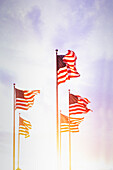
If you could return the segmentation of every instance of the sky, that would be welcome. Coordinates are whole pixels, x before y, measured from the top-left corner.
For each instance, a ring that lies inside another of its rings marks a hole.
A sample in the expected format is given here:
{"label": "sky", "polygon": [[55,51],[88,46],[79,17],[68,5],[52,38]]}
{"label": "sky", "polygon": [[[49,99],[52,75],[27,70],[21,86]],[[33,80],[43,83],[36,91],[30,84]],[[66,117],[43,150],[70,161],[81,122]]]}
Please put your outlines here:
{"label": "sky", "polygon": [[[0,0],[0,102],[0,161],[0,165],[3,170],[7,169],[12,170],[13,166],[13,108],[14,94],[13,83],[15,83],[17,88],[23,90],[31,90],[33,89],[40,90],[40,94],[36,95],[34,106],[27,111],[16,110],[16,160],[15,164],[17,169],[18,128],[18,116],[20,112],[22,117],[31,122],[32,128],[30,131],[30,137],[26,139],[22,136],[20,138],[20,168],[24,170],[50,170],[57,169],[56,132],[56,54],[55,50],[58,49],[58,54],[66,54],[69,50],[73,50],[77,56],[76,64],[77,70],[80,74],[80,78],[74,78],[59,85],[59,110],[61,110],[63,114],[68,115],[68,88],[74,94],[80,95],[89,99],[92,102],[87,106],[94,111],[86,114],[83,122],[81,123],[79,128],[80,132],[71,134],[72,170],[113,170],[113,95],[113,52],[112,48],[113,44],[113,0],[108,0],[50,0],[46,1],[42,0]],[[61,136],[62,141],[61,148],[61,170],[69,170],[69,160],[68,155],[69,149],[68,144],[68,133],[63,133]]]}

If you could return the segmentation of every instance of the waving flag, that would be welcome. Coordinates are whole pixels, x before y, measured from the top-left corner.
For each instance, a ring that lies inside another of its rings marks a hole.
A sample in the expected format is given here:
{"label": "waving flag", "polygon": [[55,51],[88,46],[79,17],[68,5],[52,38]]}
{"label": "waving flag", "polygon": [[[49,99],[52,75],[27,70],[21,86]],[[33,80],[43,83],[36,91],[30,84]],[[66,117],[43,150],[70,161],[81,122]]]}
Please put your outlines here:
{"label": "waving flag", "polygon": [[34,98],[36,94],[37,96],[37,93],[40,93],[40,90],[34,90],[30,91],[26,90],[20,90],[15,88],[16,92],[16,107],[15,105],[16,108],[14,109],[18,109],[27,110],[31,107],[32,107],[34,103]]}
{"label": "waving flag", "polygon": [[92,110],[90,109],[87,108],[87,104],[91,102],[86,98],[82,98],[82,97],[77,95],[69,94],[69,113],[70,115],[74,114],[78,114],[87,113]]}
{"label": "waving flag", "polygon": [[60,131],[63,132],[68,132],[69,130],[69,124],[70,122],[70,132],[79,132],[79,124],[84,120],[84,116],[83,118],[74,118],[70,117],[70,121],[69,121],[69,117],[65,115],[61,114],[60,115]]}
{"label": "waving flag", "polygon": [[76,65],[76,61],[77,57],[73,51],[69,50],[68,49],[68,53],[65,55],[57,55],[57,75],[58,85],[65,82],[66,80],[70,80],[70,78],[78,77],[81,75],[77,72]]}
{"label": "waving flag", "polygon": [[89,103],[91,102],[86,98],[84,98],[78,95],[76,95],[78,99],[78,103],[81,104],[83,104],[85,106]]}
{"label": "waving flag", "polygon": [[30,122],[24,119],[19,116],[19,133],[20,135],[24,135],[25,137],[26,138],[30,136],[29,133],[29,129],[33,128],[32,127]]}

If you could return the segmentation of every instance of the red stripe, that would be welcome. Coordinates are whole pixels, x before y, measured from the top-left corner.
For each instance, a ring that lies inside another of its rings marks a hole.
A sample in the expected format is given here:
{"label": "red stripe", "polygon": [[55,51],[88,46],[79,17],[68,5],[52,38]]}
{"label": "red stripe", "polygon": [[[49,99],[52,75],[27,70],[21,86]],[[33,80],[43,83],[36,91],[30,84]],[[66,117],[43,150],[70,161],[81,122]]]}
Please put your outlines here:
{"label": "red stripe", "polygon": [[[83,107],[84,109],[84,104],[78,103],[74,103],[76,104],[70,104],[69,106],[70,110],[72,108],[79,107]],[[86,108],[86,107],[85,106],[85,108]]]}
{"label": "red stripe", "polygon": [[35,103],[33,102],[16,102],[16,106],[19,105],[26,106],[33,105]]}
{"label": "red stripe", "polygon": [[87,112],[87,110],[77,109],[78,110],[73,110],[69,111],[70,115],[72,113],[76,113],[75,114]]}
{"label": "red stripe", "polygon": [[66,75],[63,75],[58,78],[58,82],[64,80],[62,81],[66,80],[67,80],[67,79]]}
{"label": "red stripe", "polygon": [[59,82],[58,81],[58,85],[65,82],[67,80],[63,80]]}
{"label": "red stripe", "polygon": [[62,60],[66,62],[67,63],[71,63],[69,64],[70,66],[72,62],[74,66],[75,63],[75,59],[71,57],[72,58],[68,58],[64,57],[66,58]]}
{"label": "red stripe", "polygon": [[25,108],[20,106],[16,106],[16,109],[28,110],[29,108],[30,107]]}
{"label": "red stripe", "polygon": [[83,112],[77,111],[79,112],[69,113],[69,115],[82,114],[86,114],[88,112]]}
{"label": "red stripe", "polygon": [[62,68],[59,68],[59,70],[57,72],[58,75],[60,71],[60,73],[67,72],[67,67],[66,66]]}
{"label": "red stripe", "polygon": [[16,101],[16,103],[27,103],[34,102],[34,98],[32,99],[21,99],[17,98]]}
{"label": "red stripe", "polygon": [[25,107],[30,105],[27,103],[16,103],[16,106],[25,106]]}
{"label": "red stripe", "polygon": [[85,111],[83,110],[87,110],[87,108],[81,107],[76,107],[74,108],[70,108],[69,111],[72,111],[81,110]]}
{"label": "red stripe", "polygon": [[67,73],[68,72],[60,72],[58,75],[58,79],[65,77],[66,77]]}

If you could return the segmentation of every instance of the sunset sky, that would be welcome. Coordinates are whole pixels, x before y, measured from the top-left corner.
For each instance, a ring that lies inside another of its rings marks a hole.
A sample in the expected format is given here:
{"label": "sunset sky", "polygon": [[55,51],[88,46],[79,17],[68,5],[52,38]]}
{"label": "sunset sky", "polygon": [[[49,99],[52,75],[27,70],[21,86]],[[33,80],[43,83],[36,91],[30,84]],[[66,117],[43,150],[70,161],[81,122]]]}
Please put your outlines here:
{"label": "sunset sky", "polygon": [[[72,170],[113,170],[113,0],[108,0],[47,0],[0,0],[0,109],[0,166],[4,170],[12,170],[13,166],[13,97],[14,99],[13,83],[15,83],[17,88],[23,90],[40,90],[40,94],[36,95],[34,106],[27,111],[16,110],[16,169],[17,167],[17,156],[18,115],[20,112],[22,117],[31,122],[32,128],[30,131],[30,137],[25,140],[24,136],[20,136],[20,168],[23,170],[56,170],[57,165],[56,138],[56,54],[55,50],[58,49],[58,54],[66,54],[69,50],[73,50],[77,56],[76,66],[77,70],[80,74],[80,77],[71,79],[71,80],[59,85],[59,110],[62,110],[62,114],[68,115],[68,88],[74,94],[80,95],[89,99],[92,102],[87,106],[94,111],[85,115],[84,121],[80,124],[79,133],[74,133],[71,135],[72,163]],[[69,149],[68,144],[68,133],[62,134],[62,170],[69,170],[69,162],[68,153]]]}

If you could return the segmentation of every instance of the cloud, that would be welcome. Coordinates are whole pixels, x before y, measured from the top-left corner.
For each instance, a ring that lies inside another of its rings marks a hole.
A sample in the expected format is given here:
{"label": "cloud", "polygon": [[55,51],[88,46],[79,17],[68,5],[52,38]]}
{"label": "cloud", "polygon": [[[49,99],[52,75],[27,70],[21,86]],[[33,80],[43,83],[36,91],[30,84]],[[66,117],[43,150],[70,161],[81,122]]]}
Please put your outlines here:
{"label": "cloud", "polygon": [[[62,17],[61,18],[62,21],[56,29],[56,33],[54,41],[54,43],[59,45],[60,47],[63,44],[64,47],[72,47],[72,49],[76,48],[82,44],[79,43],[83,40],[84,42],[85,40],[92,31],[93,27],[94,27],[95,21],[98,16],[98,11],[96,8],[94,1],[73,1],[66,1],[64,6],[63,7],[62,11],[58,10],[60,11],[59,15],[64,16]],[[63,2],[62,4],[59,5],[63,5]]]}
{"label": "cloud", "polygon": [[34,6],[31,10],[31,11],[27,13],[28,18],[30,19],[34,30],[37,32],[41,31],[40,30],[40,28],[39,30],[41,22],[40,17],[41,13],[39,8],[36,6]]}
{"label": "cloud", "polygon": [[[78,55],[79,54],[82,54],[83,58],[82,57],[83,61],[86,57],[91,61],[92,60],[96,60],[101,57],[105,55],[106,58],[111,59],[113,54],[112,49],[113,40],[112,37],[113,24],[112,19],[113,13],[111,9],[112,9],[113,3],[107,3],[107,1],[100,1],[102,2],[94,1],[66,1],[61,13],[59,9],[59,11],[62,16],[61,18],[62,22],[62,24],[57,23],[59,27],[56,27],[56,33],[54,36],[54,41],[53,39],[54,46],[57,46],[57,48],[67,49],[70,48],[79,51]],[[63,19],[63,15],[65,19],[64,21]]]}
{"label": "cloud", "polygon": [[[7,38],[7,43],[9,43],[9,42],[13,44],[14,40],[16,43],[17,39],[19,43],[19,41],[27,41],[28,37],[29,39],[36,36],[36,34],[37,32],[39,36],[41,33],[40,24],[41,26],[40,13],[40,9],[39,9],[36,1],[30,2],[32,1],[28,1],[27,6],[25,5],[27,4],[22,1],[15,1],[15,2],[11,0],[10,2],[8,1],[5,2],[7,3],[3,3],[3,4],[0,8],[0,19],[1,17],[0,24],[1,25],[0,36],[3,43]],[[40,40],[40,36],[35,38],[39,38]]]}
{"label": "cloud", "polygon": [[0,82],[5,85],[11,84],[13,79],[13,76],[6,70],[4,70],[0,69]]}
{"label": "cloud", "polygon": [[106,111],[106,113],[108,109],[112,108],[112,104],[113,98],[112,96],[113,92],[112,84],[113,86],[113,77],[112,79],[113,71],[113,62],[111,59],[110,61],[105,59],[101,59],[101,60],[96,61],[92,66],[95,71],[94,74],[95,72],[94,76],[94,80],[96,80],[95,85],[95,93],[94,95],[98,96],[96,97],[101,99],[99,101],[98,99],[98,104],[100,104],[96,107],[101,107],[105,109]]}

